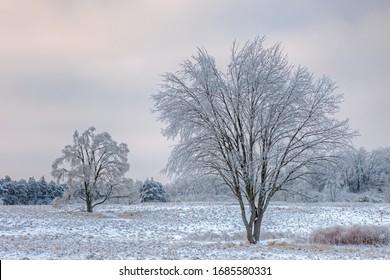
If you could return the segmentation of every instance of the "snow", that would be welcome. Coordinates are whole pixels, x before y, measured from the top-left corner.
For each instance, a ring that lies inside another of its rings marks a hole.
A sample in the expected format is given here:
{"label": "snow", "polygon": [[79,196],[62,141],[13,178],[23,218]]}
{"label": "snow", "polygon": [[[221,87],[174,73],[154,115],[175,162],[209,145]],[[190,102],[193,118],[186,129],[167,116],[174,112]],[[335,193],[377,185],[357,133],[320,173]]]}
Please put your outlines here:
{"label": "snow", "polygon": [[246,239],[238,205],[234,203],[193,203],[148,203],[132,205],[104,205],[96,208],[94,213],[88,213],[75,210],[78,206],[70,205],[67,210],[54,208],[50,206],[0,206],[0,259],[107,259],[111,260],[132,259],[266,259],[274,260],[283,259],[390,259],[390,245],[376,246],[363,245],[357,246],[341,246],[309,244],[307,240],[312,231],[319,227],[361,224],[390,226],[390,204],[354,203],[326,203],[309,204],[287,203],[272,203],[265,214],[262,230],[262,241],[255,245],[249,244]]}

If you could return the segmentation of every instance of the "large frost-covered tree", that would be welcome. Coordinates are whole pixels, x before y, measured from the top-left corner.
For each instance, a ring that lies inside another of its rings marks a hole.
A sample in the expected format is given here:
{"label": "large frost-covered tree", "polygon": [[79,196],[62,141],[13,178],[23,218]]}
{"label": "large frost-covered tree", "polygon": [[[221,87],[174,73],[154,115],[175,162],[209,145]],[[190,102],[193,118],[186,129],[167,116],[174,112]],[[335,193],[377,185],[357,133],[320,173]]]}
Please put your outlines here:
{"label": "large frost-covered tree", "polygon": [[301,66],[295,67],[289,63],[279,44],[266,48],[262,37],[248,42],[241,48],[234,42],[231,51],[231,61],[225,74],[216,67],[214,58],[204,49],[198,49],[198,54],[185,61],[178,72],[165,74],[160,91],[153,95],[154,103],[154,110],[160,114],[159,119],[168,125],[162,132],[168,138],[180,138],[173,149],[165,170],[169,174],[198,176],[202,174],[211,174],[219,176],[230,188],[240,206],[242,219],[245,226],[249,242],[256,243],[259,239],[263,216],[273,195],[285,186],[311,172],[310,167],[322,161],[329,160],[332,156],[332,151],[349,144],[350,138],[354,135],[349,128],[348,121],[339,121],[334,118],[343,96],[337,93],[335,83],[326,77],[315,79],[309,70]]}
{"label": "large frost-covered tree", "polygon": [[80,198],[86,202],[87,212],[92,212],[94,207],[105,202],[112,195],[114,190],[126,182],[124,175],[128,170],[129,166],[127,156],[129,151],[127,145],[123,143],[119,144],[106,132],[95,134],[95,128],[91,127],[81,134],[76,130],[73,136],[73,145],[67,145],[62,151],[62,156],[54,161],[52,165],[52,176],[58,180],[62,180],[67,184],[69,188],[65,195],[70,196],[74,195]]}

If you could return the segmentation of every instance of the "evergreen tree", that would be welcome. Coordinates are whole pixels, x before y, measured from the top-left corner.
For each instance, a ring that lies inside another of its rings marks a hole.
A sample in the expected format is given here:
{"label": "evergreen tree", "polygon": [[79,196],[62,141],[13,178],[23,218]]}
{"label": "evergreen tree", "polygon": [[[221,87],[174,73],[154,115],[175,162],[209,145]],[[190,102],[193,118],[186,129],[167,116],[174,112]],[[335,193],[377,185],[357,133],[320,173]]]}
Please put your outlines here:
{"label": "evergreen tree", "polygon": [[37,204],[38,200],[38,198],[39,186],[34,177],[30,177],[27,184],[27,188],[28,200],[30,205],[34,205]]}
{"label": "evergreen tree", "polygon": [[141,201],[142,203],[147,202],[167,202],[169,201],[168,196],[165,192],[161,183],[154,181],[153,178],[150,180],[148,179],[145,181],[140,189],[140,195]]}
{"label": "evergreen tree", "polygon": [[13,181],[9,176],[5,176],[7,177],[0,179],[0,198],[5,205],[35,205],[50,204],[54,198],[62,196],[65,186],[63,185],[57,185],[52,180],[48,186],[47,182],[43,176],[37,183],[33,177],[29,178],[28,182],[23,179],[19,181]]}
{"label": "evergreen tree", "polygon": [[40,180],[38,182],[38,191],[37,200],[37,204],[48,204],[51,202],[50,197],[50,190],[44,177],[43,175]]}

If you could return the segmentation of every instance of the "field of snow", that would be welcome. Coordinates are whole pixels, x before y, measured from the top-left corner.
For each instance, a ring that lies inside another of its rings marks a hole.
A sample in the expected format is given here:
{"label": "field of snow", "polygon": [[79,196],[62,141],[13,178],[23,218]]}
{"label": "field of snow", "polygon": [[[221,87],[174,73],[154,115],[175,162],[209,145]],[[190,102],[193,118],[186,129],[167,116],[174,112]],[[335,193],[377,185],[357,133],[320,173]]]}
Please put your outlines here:
{"label": "field of snow", "polygon": [[390,205],[365,203],[321,204],[273,203],[267,210],[262,228],[262,241],[255,245],[249,244],[246,240],[238,206],[233,203],[169,203],[163,204],[147,203],[134,205],[104,205],[96,208],[93,214],[73,210],[77,207],[71,204],[67,210],[54,208],[50,206],[0,206],[0,259],[107,259],[111,260],[134,259],[265,259],[273,260],[284,259],[390,259],[390,245],[374,246],[367,245],[353,246],[341,246],[309,244],[307,240],[312,231],[317,228],[338,225],[383,225],[390,226]]}

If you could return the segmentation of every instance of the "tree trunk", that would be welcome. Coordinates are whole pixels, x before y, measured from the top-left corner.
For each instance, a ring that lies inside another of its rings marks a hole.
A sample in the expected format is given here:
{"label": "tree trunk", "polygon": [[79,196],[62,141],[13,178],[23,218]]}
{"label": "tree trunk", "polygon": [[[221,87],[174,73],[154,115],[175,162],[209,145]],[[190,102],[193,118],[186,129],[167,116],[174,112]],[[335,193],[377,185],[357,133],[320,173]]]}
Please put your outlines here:
{"label": "tree trunk", "polygon": [[92,202],[89,200],[87,200],[87,211],[88,213],[92,213],[93,211]]}
{"label": "tree trunk", "polygon": [[92,203],[93,203],[92,199],[92,195],[90,187],[88,183],[89,182],[84,181],[84,186],[85,200],[87,207],[87,211],[88,213],[92,213],[93,212],[93,208]]}
{"label": "tree trunk", "polygon": [[261,214],[257,216],[257,218],[254,223],[254,229],[253,236],[256,244],[259,240],[260,242],[260,237],[261,227],[262,223],[263,215],[264,212],[261,212]]}
{"label": "tree trunk", "polygon": [[253,232],[253,225],[250,225],[250,224],[246,222],[246,224],[244,221],[244,223],[246,230],[247,239],[249,243],[254,244],[256,243],[256,240],[254,239]]}
{"label": "tree trunk", "polygon": [[[247,238],[248,242],[252,244],[256,244],[260,239],[261,226],[263,217],[264,211],[256,211],[254,214],[252,211],[250,221],[248,221],[246,215],[245,211],[244,204],[240,202],[241,212],[244,225],[245,225]],[[255,218],[252,218],[252,215],[255,215]]]}
{"label": "tree trunk", "polygon": [[90,193],[88,193],[86,197],[87,212],[90,213],[94,212],[93,211],[93,202],[92,197]]}
{"label": "tree trunk", "polygon": [[244,224],[246,230],[247,236],[247,240],[254,245],[255,241],[253,238],[253,232],[252,234],[253,228],[253,224],[249,222],[248,221],[246,215],[245,205],[240,195],[239,195],[236,197],[239,203],[240,207],[241,214],[242,220]]}

